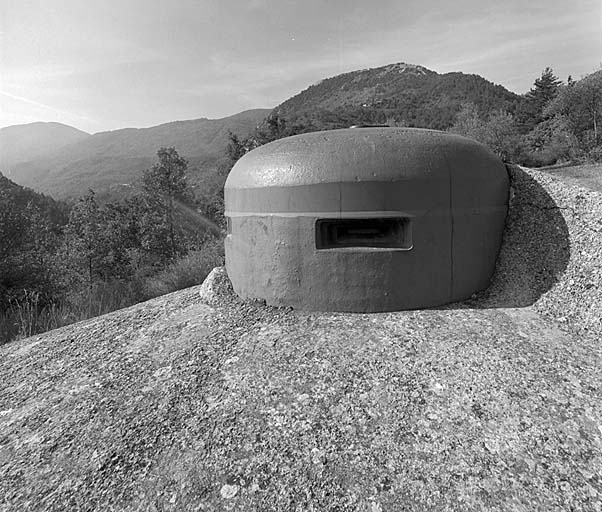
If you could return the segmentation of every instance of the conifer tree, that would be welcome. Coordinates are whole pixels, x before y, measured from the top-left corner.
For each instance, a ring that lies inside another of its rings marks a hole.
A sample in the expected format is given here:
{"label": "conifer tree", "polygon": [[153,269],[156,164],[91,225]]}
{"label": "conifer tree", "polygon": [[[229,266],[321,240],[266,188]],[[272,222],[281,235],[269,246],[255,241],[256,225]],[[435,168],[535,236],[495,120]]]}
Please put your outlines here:
{"label": "conifer tree", "polygon": [[524,125],[527,130],[531,130],[535,126],[546,118],[544,111],[546,106],[557,94],[562,83],[560,79],[554,75],[552,68],[546,67],[542,73],[541,77],[536,79],[532,88],[525,96],[525,102],[523,111],[521,117]]}

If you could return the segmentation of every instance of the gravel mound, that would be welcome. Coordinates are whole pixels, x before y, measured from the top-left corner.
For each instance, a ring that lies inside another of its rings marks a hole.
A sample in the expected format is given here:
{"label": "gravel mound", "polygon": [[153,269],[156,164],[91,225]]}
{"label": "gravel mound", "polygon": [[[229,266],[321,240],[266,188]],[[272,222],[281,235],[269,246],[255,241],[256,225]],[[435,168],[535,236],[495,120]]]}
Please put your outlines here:
{"label": "gravel mound", "polygon": [[491,286],[470,305],[478,307],[532,307],[545,317],[555,320],[566,328],[583,336],[595,336],[602,340],[602,193],[562,182],[542,172],[514,166],[508,168],[511,178],[511,202],[502,244]]}

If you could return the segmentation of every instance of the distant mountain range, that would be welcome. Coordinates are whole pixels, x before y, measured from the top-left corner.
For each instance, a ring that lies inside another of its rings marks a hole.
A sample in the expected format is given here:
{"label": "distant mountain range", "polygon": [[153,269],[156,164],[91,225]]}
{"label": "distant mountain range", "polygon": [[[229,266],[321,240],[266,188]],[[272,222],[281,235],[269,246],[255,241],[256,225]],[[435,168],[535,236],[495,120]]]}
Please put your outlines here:
{"label": "distant mountain range", "polygon": [[[229,131],[244,137],[253,131],[271,111],[265,109],[248,110],[222,119],[202,119],[173,122],[143,129],[128,128],[89,135],[64,125],[57,125],[78,132],[76,139],[63,143],[68,137],[55,137],[57,123],[40,123],[7,127],[0,132],[0,170],[13,181],[59,198],[74,197],[85,194],[89,188],[100,191],[125,185],[129,186],[138,179],[143,170],[151,166],[160,147],[175,146],[179,153],[190,161],[191,173],[198,166],[206,166],[221,157],[227,144]],[[10,151],[9,142],[21,137],[19,152]],[[43,150],[38,147],[37,140],[44,142]],[[27,147],[34,158],[27,158]],[[53,147],[50,142],[54,137],[56,142]]]}
{"label": "distant mountain range", "polygon": [[61,199],[83,195],[90,187],[101,194],[119,195],[119,190],[135,185],[143,170],[151,166],[160,147],[173,146],[190,161],[190,182],[202,185],[204,179],[210,179],[211,171],[223,155],[230,131],[244,139],[270,114],[284,121],[290,133],[345,127],[357,124],[395,123],[399,125],[441,129],[449,128],[463,103],[473,102],[484,115],[495,110],[516,111],[522,101],[521,97],[476,75],[457,73],[440,74],[421,66],[398,63],[387,66],[350,72],[322,80],[284,102],[271,111],[266,109],[250,110],[219,120],[202,119],[174,122],[143,129],[122,129],[90,135],[70,127],[56,123],[38,123],[8,127],[0,130],[0,170],[14,181]]}
{"label": "distant mountain range", "polygon": [[90,134],[70,126],[54,122],[37,122],[28,124],[11,126],[0,129],[0,170],[7,170],[16,163],[33,160],[58,148],[66,145],[78,142],[90,137]]}

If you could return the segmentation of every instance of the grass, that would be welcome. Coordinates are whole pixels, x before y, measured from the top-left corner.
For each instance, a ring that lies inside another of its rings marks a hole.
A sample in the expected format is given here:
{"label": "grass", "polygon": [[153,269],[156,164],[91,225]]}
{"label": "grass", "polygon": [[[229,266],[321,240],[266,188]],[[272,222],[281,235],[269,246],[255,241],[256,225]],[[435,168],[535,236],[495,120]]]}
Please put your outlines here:
{"label": "grass", "polygon": [[72,323],[81,319],[79,314],[74,311],[65,304],[57,304],[41,305],[39,292],[26,291],[21,299],[11,301],[8,308],[0,313],[0,344],[16,339],[27,337]]}
{"label": "grass", "polygon": [[44,304],[38,292],[25,291],[20,299],[11,300],[8,308],[0,312],[0,345],[15,339],[24,338],[107,313],[156,297],[202,283],[205,278],[212,269],[223,264],[223,243],[221,239],[215,239],[206,243],[201,249],[193,251],[150,277],[137,277],[129,281],[97,282],[92,289],[86,289],[74,293],[60,302]]}
{"label": "grass", "polygon": [[196,285],[201,284],[212,269],[217,266],[223,265],[223,243],[221,239],[216,239],[213,241],[205,244],[201,250],[193,251],[179,260],[170,265],[147,281],[144,286],[147,298],[152,298]]}

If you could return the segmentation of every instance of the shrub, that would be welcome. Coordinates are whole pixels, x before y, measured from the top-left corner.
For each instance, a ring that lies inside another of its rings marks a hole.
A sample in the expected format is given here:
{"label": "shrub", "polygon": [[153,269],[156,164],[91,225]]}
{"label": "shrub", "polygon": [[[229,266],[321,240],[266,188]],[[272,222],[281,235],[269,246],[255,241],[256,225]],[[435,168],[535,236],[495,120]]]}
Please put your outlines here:
{"label": "shrub", "polygon": [[525,141],[528,152],[527,164],[534,165],[550,165],[558,162],[573,161],[579,160],[582,152],[579,146],[579,142],[571,130],[568,122],[564,117],[557,116],[540,123],[530,132],[525,137]]}
{"label": "shrub", "polygon": [[202,283],[206,277],[213,268],[224,264],[224,253],[223,240],[220,238],[211,238],[205,242],[201,248],[190,252],[186,256],[171,264],[147,281],[145,285],[145,292],[146,298],[150,298],[155,297]]}

